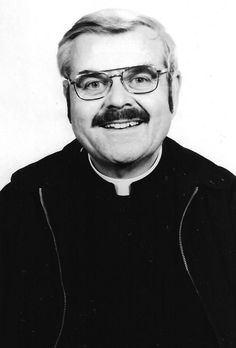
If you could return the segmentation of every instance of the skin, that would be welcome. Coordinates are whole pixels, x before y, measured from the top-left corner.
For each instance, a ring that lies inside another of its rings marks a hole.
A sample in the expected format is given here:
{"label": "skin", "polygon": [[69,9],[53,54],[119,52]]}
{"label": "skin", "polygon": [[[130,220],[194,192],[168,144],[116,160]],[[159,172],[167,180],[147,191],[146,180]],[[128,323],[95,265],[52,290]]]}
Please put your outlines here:
{"label": "skin", "polygon": [[[108,95],[102,99],[90,101],[84,101],[76,95],[73,86],[64,84],[64,93],[70,87],[71,122],[73,130],[78,140],[90,154],[94,164],[100,172],[111,177],[122,178],[131,178],[142,174],[150,168],[157,156],[162,142],[168,132],[174,113],[171,113],[168,102],[169,91],[166,73],[160,77],[158,88],[151,93],[135,95],[126,91],[122,85],[118,76],[113,79],[113,85]],[[164,69],[163,46],[156,33],[150,28],[141,26],[132,31],[115,35],[87,33],[81,35],[74,40],[71,56],[71,64],[72,72],[70,78],[73,80],[80,70],[105,70],[145,64],[154,64],[159,70]],[[112,108],[119,110],[130,107],[146,110],[150,116],[150,123],[143,123],[138,126],[121,130],[107,129],[100,127],[92,127],[92,121],[95,115]],[[177,103],[179,91],[179,77],[175,76],[172,82],[172,91],[174,107]]]}

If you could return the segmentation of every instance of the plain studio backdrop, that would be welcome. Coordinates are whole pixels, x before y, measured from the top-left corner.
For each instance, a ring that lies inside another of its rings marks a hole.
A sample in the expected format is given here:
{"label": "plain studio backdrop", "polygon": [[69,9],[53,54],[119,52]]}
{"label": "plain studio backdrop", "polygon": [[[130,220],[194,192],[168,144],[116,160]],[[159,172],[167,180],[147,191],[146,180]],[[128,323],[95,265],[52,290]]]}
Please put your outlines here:
{"label": "plain studio backdrop", "polygon": [[131,9],[156,18],[163,24],[176,42],[180,68],[183,78],[178,110],[169,135],[182,144],[236,173],[236,158],[235,154],[236,144],[235,130],[236,122],[235,107],[236,95],[235,91],[236,79],[236,40],[235,0],[148,0],[142,1],[118,0],[81,1],[70,0],[64,1],[0,0],[0,154],[0,189],[8,182],[12,173],[22,167],[60,149],[74,138],[66,113],[66,105],[62,89],[62,80],[57,70],[56,61],[57,44],[65,32],[83,15],[96,10],[110,7]]}

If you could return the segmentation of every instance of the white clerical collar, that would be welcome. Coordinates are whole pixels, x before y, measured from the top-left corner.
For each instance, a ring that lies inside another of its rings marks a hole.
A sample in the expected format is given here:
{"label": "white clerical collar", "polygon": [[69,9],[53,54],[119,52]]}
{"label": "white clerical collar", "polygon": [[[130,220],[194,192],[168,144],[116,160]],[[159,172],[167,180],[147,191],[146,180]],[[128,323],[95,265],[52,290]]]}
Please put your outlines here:
{"label": "white clerical collar", "polygon": [[88,158],[91,166],[96,173],[103,179],[106,181],[114,184],[116,192],[117,195],[122,196],[128,196],[130,193],[130,187],[132,183],[140,180],[147,176],[155,169],[159,162],[162,154],[162,146],[160,146],[160,149],[157,157],[155,161],[151,167],[146,172],[141,175],[132,178],[126,179],[119,179],[110,177],[103,174],[98,171],[93,164],[90,156],[88,153]]}

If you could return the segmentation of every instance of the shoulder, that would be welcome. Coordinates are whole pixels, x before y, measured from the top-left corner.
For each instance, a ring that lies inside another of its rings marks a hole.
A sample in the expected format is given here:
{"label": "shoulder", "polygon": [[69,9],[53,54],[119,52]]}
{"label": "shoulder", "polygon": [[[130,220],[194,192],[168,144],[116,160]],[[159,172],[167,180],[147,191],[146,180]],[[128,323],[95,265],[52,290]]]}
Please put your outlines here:
{"label": "shoulder", "polygon": [[73,176],[73,172],[76,176],[76,178],[79,182],[79,173],[83,164],[80,163],[86,160],[86,153],[81,157],[81,146],[76,139],[59,151],[52,154],[15,172],[11,178],[11,182],[4,187],[0,192],[0,223],[4,226],[15,226],[24,214],[25,216],[29,215],[29,210],[37,205],[39,200],[38,201],[39,188],[41,187],[45,188],[50,187],[58,189],[58,187],[63,188],[63,184],[66,189],[68,183],[72,185]]}
{"label": "shoulder", "polygon": [[175,141],[169,138],[166,138],[163,144],[163,151],[169,159],[177,169],[180,175],[187,177],[191,180],[195,182],[196,184],[208,186],[212,188],[226,188],[233,185],[236,188],[236,179],[235,175],[226,169],[222,167],[217,165],[208,159],[201,155],[189,149],[182,146]]}
{"label": "shoulder", "polygon": [[[179,192],[184,192],[189,189],[191,192],[198,187],[200,194],[200,201],[202,205],[202,201],[203,197],[207,203],[208,208],[207,210],[209,218],[211,216],[214,226],[221,225],[224,217],[227,221],[227,224],[231,224],[232,228],[227,231],[223,226],[225,239],[226,239],[226,235],[232,237],[232,245],[235,245],[236,217],[236,179],[235,175],[226,169],[216,164],[195,152],[188,149],[180,145],[167,137],[164,142],[163,147],[163,153],[168,157],[172,167],[175,169],[178,186],[180,188]],[[199,211],[201,211],[201,206],[199,206]],[[228,232],[233,231],[232,235]]]}
{"label": "shoulder", "polygon": [[82,147],[76,139],[75,139],[61,150],[45,157],[36,162],[30,164],[25,167],[20,169],[13,174],[11,178],[11,182],[1,192],[16,190],[29,190],[43,186],[48,186],[56,184],[57,182],[66,181],[70,175],[70,173],[78,167],[81,160],[80,151]]}

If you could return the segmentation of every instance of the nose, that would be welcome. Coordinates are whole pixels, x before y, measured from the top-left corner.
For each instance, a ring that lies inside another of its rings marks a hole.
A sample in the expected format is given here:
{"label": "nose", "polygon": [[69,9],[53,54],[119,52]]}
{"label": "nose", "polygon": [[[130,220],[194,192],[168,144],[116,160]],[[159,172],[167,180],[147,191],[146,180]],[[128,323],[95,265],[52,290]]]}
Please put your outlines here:
{"label": "nose", "polygon": [[132,106],[133,103],[131,94],[125,89],[121,81],[120,77],[113,77],[113,83],[109,92],[105,99],[104,105],[108,108],[113,108],[111,107],[117,108],[121,108],[125,106]]}

